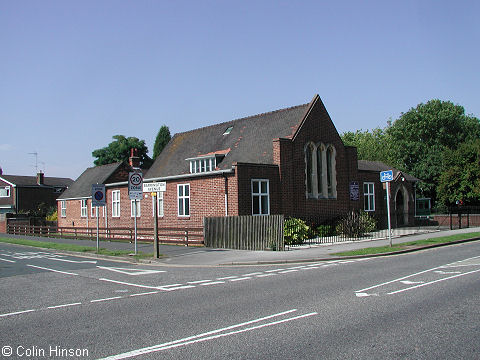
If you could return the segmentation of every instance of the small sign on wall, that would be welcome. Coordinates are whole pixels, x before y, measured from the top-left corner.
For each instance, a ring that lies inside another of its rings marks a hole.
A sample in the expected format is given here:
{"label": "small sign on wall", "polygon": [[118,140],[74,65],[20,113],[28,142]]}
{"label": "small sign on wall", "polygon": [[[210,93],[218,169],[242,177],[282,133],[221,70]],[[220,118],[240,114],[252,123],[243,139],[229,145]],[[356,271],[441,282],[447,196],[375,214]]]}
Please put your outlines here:
{"label": "small sign on wall", "polygon": [[360,197],[359,187],[359,183],[356,181],[351,181],[350,184],[349,189],[350,187],[350,200],[353,201],[359,201]]}

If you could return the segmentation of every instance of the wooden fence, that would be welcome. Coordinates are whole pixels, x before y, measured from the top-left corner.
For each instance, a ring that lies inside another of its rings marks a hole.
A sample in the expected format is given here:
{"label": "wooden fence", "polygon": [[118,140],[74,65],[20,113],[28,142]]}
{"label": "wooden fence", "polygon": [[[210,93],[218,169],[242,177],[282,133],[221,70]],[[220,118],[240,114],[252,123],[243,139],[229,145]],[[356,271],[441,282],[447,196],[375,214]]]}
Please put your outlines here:
{"label": "wooden fence", "polygon": [[284,240],[283,233],[284,215],[271,215],[269,216],[244,216],[216,217],[204,218],[204,244],[208,247],[247,250],[284,250]]}
{"label": "wooden fence", "polygon": [[[7,233],[17,235],[53,237],[81,239],[90,239],[92,240],[96,238],[96,228],[78,227],[35,226],[26,224],[7,224]],[[203,228],[180,228],[162,227],[158,229],[158,237],[160,243],[171,244],[197,245],[203,245]],[[133,242],[135,234],[132,228],[121,227],[117,228],[99,228],[99,236],[102,241],[123,240]],[[149,241],[153,242],[154,236],[154,228],[137,228],[137,240],[142,241]]]}

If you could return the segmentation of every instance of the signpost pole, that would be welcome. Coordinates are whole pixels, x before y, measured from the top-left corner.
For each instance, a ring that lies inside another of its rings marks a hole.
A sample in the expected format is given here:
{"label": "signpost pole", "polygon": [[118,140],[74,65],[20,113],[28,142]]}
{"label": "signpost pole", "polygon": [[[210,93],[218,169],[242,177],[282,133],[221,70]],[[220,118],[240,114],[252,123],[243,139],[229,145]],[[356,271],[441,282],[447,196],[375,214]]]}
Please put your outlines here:
{"label": "signpost pole", "polygon": [[134,252],[136,256],[137,254],[137,201],[135,198],[134,203],[134,246],[135,248]]}
{"label": "signpost pole", "polygon": [[159,258],[159,254],[158,235],[158,216],[157,197],[157,193],[153,192],[151,194],[153,198],[154,208],[154,254],[154,258]]}
{"label": "signpost pole", "polygon": [[391,227],[391,222],[390,203],[390,182],[386,182],[386,187],[387,197],[386,195],[387,201],[387,205],[388,223],[388,230],[389,244],[391,248],[392,246]]}
{"label": "signpost pole", "polygon": [[96,209],[96,248],[97,254],[99,251],[99,217],[98,206],[94,209]]}

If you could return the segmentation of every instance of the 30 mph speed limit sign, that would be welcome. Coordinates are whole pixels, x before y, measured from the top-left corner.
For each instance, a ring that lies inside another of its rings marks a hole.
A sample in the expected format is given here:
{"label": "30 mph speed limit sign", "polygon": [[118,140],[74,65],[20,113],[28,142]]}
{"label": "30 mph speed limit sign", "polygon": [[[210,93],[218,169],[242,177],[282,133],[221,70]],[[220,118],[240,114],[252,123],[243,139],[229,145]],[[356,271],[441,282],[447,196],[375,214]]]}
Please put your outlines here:
{"label": "30 mph speed limit sign", "polygon": [[143,174],[140,172],[130,172],[129,174],[128,187],[129,198],[132,200],[141,200],[143,196]]}

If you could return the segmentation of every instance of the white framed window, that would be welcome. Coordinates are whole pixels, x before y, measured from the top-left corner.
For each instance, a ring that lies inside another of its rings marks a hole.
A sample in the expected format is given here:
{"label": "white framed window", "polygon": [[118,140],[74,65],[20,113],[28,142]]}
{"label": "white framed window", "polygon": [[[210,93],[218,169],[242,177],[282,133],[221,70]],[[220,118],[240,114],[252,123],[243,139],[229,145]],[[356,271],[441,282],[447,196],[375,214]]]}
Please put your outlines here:
{"label": "white framed window", "polygon": [[[164,192],[158,192],[156,193],[157,205],[157,216],[159,217],[163,217],[164,215]],[[152,216],[154,216],[154,197],[152,197]]]}
{"label": "white framed window", "polygon": [[177,187],[178,209],[178,216],[181,217],[189,217],[190,215],[190,185],[188,184],[178,184]]}
{"label": "white framed window", "polygon": [[0,197],[10,197],[10,188],[11,190],[10,186],[3,186],[5,187],[0,187]]}
{"label": "white framed window", "polygon": [[61,216],[62,217],[66,217],[66,202],[65,200],[61,200],[60,202]]}
{"label": "white framed window", "polygon": [[252,179],[251,183],[252,193],[252,215],[270,215],[269,185],[269,180],[265,179]]}
{"label": "white framed window", "polygon": [[81,202],[81,217],[87,217],[88,213],[87,206],[87,199],[82,199]]}
{"label": "white framed window", "polygon": [[116,191],[112,191],[112,217],[120,217],[120,191],[118,190],[114,190]]}
{"label": "white framed window", "polygon": [[367,211],[375,211],[375,204],[374,187],[374,183],[364,183],[363,188],[364,186],[364,210]]}
{"label": "white framed window", "polygon": [[200,173],[214,171],[216,167],[216,158],[214,157],[206,157],[208,158],[194,159],[190,159],[190,172],[193,173]]}
{"label": "white framed window", "polygon": [[135,202],[136,204],[136,218],[141,217],[141,201],[139,200],[131,200],[131,217],[135,217]]}

